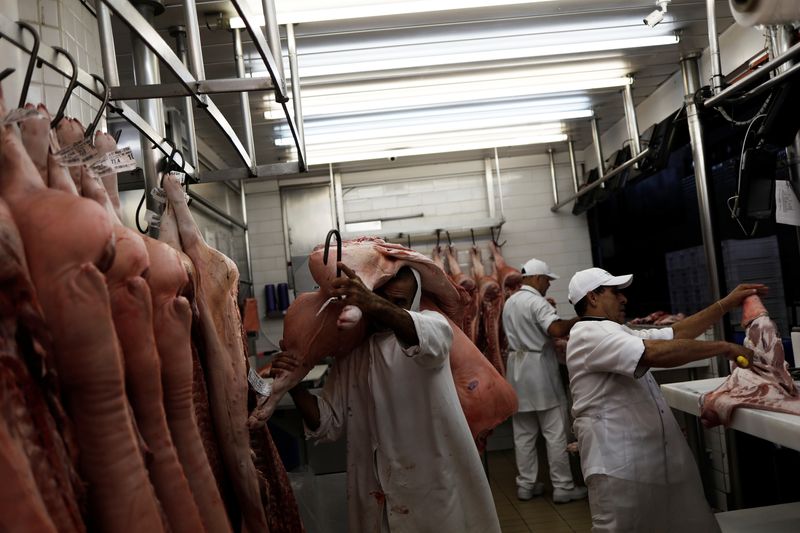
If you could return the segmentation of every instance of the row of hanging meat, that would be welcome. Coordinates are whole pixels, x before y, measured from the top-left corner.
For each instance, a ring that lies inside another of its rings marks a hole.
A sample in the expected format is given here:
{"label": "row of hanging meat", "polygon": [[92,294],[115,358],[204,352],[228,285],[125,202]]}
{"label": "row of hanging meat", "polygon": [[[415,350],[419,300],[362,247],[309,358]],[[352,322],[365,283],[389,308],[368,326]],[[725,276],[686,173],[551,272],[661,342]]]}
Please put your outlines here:
{"label": "row of hanging meat", "polygon": [[454,246],[450,245],[446,247],[436,246],[432,254],[433,261],[448,274],[454,282],[466,290],[470,299],[466,309],[463,330],[474,344],[479,348],[501,375],[505,375],[504,354],[506,350],[506,341],[502,326],[502,311],[506,298],[519,289],[522,283],[521,272],[507,264],[494,241],[490,241],[488,245],[491,258],[491,272],[487,274],[483,262],[481,250],[476,244],[469,248],[471,275],[462,271],[458,258],[458,252]]}
{"label": "row of hanging meat", "polygon": [[303,531],[285,471],[265,424],[247,424],[255,399],[247,384],[247,363],[237,302],[238,272],[232,261],[203,242],[178,180],[164,178],[161,198],[167,203],[157,240],[122,226],[116,175],[108,172],[98,180],[87,167],[117,150],[113,137],[102,132],[86,136],[79,122],[64,118],[53,130],[45,107],[7,113],[0,95],[0,117],[5,117],[0,137],[0,487],[0,529],[4,531],[133,531]]}

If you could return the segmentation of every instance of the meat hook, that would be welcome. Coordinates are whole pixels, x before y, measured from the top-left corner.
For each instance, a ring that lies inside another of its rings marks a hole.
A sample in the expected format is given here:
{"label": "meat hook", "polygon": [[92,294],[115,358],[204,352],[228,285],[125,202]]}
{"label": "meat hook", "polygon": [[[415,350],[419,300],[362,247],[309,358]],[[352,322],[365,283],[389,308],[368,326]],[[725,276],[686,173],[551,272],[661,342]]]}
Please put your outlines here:
{"label": "meat hook", "polygon": [[103,87],[103,96],[101,105],[93,121],[86,129],[84,139],[91,139],[98,124],[105,111],[109,101],[110,95],[110,91],[104,79],[96,74],[91,74],[96,83]]}
{"label": "meat hook", "polygon": [[471,227],[470,232],[473,246],[476,246],[476,243],[474,231]]}
{"label": "meat hook", "polygon": [[406,234],[407,240],[407,248],[411,249],[411,238],[410,234]]}
{"label": "meat hook", "polygon": [[55,128],[60,121],[64,117],[64,113],[67,104],[77,83],[78,69],[75,59],[67,50],[57,46],[52,48],[54,51],[63,55],[67,58],[71,65],[72,69],[72,73],[63,98],[56,114],[50,124],[51,128]]}
{"label": "meat hook", "polygon": [[438,248],[440,247],[440,243],[441,229],[437,229],[436,232],[436,248]]}
{"label": "meat hook", "polygon": [[507,239],[501,243],[498,242],[499,237],[502,230],[502,226],[499,226],[497,236],[495,236],[494,231],[494,227],[490,227],[492,241],[495,246],[499,248],[501,248],[507,243]]}
{"label": "meat hook", "polygon": [[29,32],[32,36],[34,40],[32,48],[30,52],[30,57],[26,71],[25,77],[23,83],[18,107],[21,108],[25,105],[27,98],[28,91],[31,81],[34,68],[37,62],[40,39],[38,32],[34,27],[26,22],[18,21],[17,24]]}
{"label": "meat hook", "polygon": [[323,264],[327,265],[330,248],[331,240],[334,235],[336,236],[337,246],[337,263],[336,276],[339,277],[341,276],[341,270],[338,266],[338,263],[341,262],[342,256],[342,239],[339,231],[335,229],[331,229],[327,234],[325,244],[323,256]]}
{"label": "meat hook", "polygon": [[452,242],[451,237],[449,231],[445,231],[448,242],[448,246],[452,248]]}
{"label": "meat hook", "polygon": [[7,77],[15,72],[15,68],[6,68],[0,72],[0,81],[1,81]]}

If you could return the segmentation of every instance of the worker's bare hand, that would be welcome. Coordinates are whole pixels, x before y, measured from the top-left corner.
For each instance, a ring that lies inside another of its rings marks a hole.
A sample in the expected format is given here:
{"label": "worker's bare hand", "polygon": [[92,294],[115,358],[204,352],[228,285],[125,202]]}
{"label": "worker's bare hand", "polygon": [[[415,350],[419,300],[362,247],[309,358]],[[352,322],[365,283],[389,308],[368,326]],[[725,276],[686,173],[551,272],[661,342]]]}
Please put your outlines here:
{"label": "worker's bare hand", "polygon": [[752,368],[754,352],[750,349],[741,345],[730,343],[724,343],[727,345],[727,349],[724,354],[726,358],[732,361],[740,368]]}
{"label": "worker's bare hand", "polygon": [[556,307],[556,302],[553,298],[549,297],[547,297],[546,300],[555,310]]}
{"label": "worker's bare hand", "polygon": [[331,295],[345,300],[348,305],[353,305],[357,307],[367,314],[377,308],[383,303],[383,299],[367,288],[355,272],[340,261],[337,265],[346,276],[335,278],[331,284],[332,288]]}
{"label": "worker's bare hand", "polygon": [[763,284],[740,284],[730,293],[719,301],[725,311],[727,312],[737,307],[741,306],[744,299],[750,296],[757,295],[762,296],[766,295],[768,291],[768,287]]}
{"label": "worker's bare hand", "polygon": [[282,351],[274,356],[271,362],[271,366],[269,375],[273,378],[276,378],[286,373],[290,374],[297,370],[300,364],[296,357],[293,353],[286,351]]}

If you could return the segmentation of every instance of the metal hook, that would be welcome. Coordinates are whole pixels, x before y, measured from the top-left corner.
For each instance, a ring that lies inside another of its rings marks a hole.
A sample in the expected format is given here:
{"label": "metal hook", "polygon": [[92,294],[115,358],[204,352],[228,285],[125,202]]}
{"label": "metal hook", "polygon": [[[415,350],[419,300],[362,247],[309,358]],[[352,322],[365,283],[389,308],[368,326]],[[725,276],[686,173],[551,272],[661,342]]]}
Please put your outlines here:
{"label": "metal hook", "polygon": [[498,239],[500,235],[502,230],[502,226],[498,226],[498,231],[497,236],[495,236],[494,231],[494,227],[490,227],[492,241],[495,246],[499,248],[502,248],[507,242],[507,240],[503,241],[503,243],[499,243],[497,239]]}
{"label": "metal hook", "polygon": [[91,139],[98,124],[105,111],[109,101],[110,95],[110,91],[104,79],[95,74],[91,74],[95,81],[96,82],[103,86],[103,98],[102,103],[92,123],[86,128],[84,139]]}
{"label": "metal hook", "polygon": [[56,114],[50,124],[51,128],[55,128],[56,126],[64,116],[64,112],[69,99],[71,96],[77,82],[78,72],[78,68],[75,60],[71,54],[66,50],[60,47],[53,47],[53,50],[65,56],[71,64],[72,72],[69,83],[67,87],[63,98]]}
{"label": "metal hook", "polygon": [[14,68],[6,68],[1,72],[0,73],[0,81],[1,81],[16,71],[15,70]]}
{"label": "metal hook", "polygon": [[407,248],[411,249],[411,238],[410,234],[406,234],[407,240]]}
{"label": "metal hook", "polygon": [[471,227],[470,232],[473,246],[476,246],[476,243],[474,231]]}
{"label": "metal hook", "polygon": [[25,105],[27,98],[28,90],[31,82],[33,71],[36,65],[38,57],[38,53],[40,42],[40,38],[36,29],[31,25],[26,22],[19,21],[17,24],[29,32],[33,36],[34,42],[30,54],[28,65],[23,83],[18,107],[21,108]]}
{"label": "metal hook", "polygon": [[448,246],[451,247],[452,247],[452,242],[451,237],[449,231],[446,231],[446,235],[448,242]]}
{"label": "metal hook", "polygon": [[326,237],[324,250],[323,257],[323,264],[328,265],[328,258],[330,249],[331,239],[334,235],[336,236],[337,246],[337,263],[336,276],[340,277],[341,273],[341,269],[338,267],[338,263],[341,262],[342,256],[342,241],[341,236],[338,230],[333,229],[328,232]]}
{"label": "metal hook", "polygon": [[441,229],[436,229],[436,247],[438,248],[440,247],[440,243]]}

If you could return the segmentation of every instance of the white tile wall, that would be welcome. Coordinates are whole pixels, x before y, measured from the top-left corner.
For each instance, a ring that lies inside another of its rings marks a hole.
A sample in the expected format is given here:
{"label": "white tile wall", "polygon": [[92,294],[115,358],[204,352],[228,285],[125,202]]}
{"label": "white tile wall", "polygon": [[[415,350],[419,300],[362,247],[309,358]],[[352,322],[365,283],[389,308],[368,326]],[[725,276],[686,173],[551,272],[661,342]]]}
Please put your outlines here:
{"label": "white tile wall", "polygon": [[[91,73],[102,74],[99,39],[96,20],[79,0],[20,0],[18,3],[19,19],[31,23],[39,33],[42,42],[50,46],[61,46],[73,55],[80,68]],[[56,111],[64,95],[65,79],[47,67],[35,71],[28,95],[28,101],[32,103],[44,103],[52,113]],[[92,121],[99,106],[99,101],[82,89],[75,90],[69,101],[65,114],[77,118],[86,126]]]}

